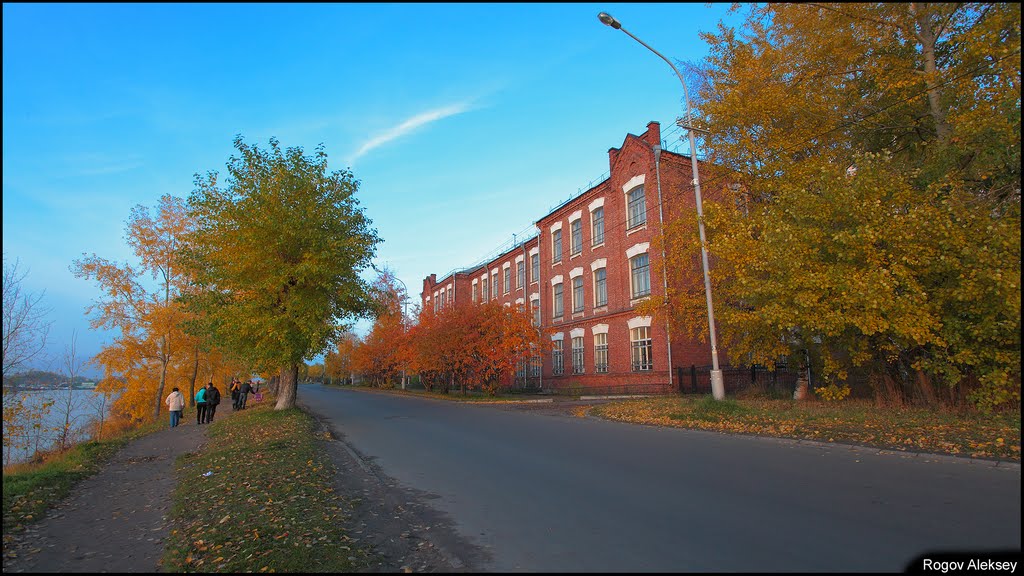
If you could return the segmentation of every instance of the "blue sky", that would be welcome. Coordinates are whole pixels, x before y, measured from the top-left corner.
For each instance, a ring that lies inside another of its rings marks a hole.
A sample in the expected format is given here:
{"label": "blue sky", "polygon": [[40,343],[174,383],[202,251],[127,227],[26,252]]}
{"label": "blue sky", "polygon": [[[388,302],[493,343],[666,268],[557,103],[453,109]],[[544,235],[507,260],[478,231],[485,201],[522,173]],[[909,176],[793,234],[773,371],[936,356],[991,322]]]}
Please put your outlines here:
{"label": "blue sky", "polygon": [[45,302],[52,310],[51,355],[58,355],[76,330],[80,356],[93,356],[112,335],[90,330],[84,311],[100,294],[94,284],[73,277],[68,266],[84,253],[135,263],[122,236],[132,206],[156,207],[160,195],[189,196],[195,173],[216,170],[224,174],[235,134],[265,149],[269,138],[310,151],[323,142],[332,170],[350,167],[361,182],[359,199],[382,239],[376,263],[393,268],[416,300],[425,276],[473,264],[608,170],[607,149],[619,146],[628,132],[640,134],[650,120],[661,121],[664,133],[682,112],[682,87],[669,66],[625,34],[601,24],[596,15],[605,10],[620,20],[624,27],[672,60],[701,60],[708,51],[698,32],[714,30],[719,21],[737,25],[741,15],[720,4],[3,4],[3,253],[29,272],[23,287],[45,293]]}

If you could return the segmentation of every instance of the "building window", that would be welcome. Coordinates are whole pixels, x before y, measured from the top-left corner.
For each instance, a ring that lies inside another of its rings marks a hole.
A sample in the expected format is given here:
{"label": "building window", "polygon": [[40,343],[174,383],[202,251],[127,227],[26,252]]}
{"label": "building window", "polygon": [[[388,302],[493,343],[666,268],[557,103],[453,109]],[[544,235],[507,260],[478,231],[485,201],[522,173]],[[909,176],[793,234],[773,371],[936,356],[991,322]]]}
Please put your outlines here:
{"label": "building window", "polygon": [[592,212],[592,245],[598,245],[604,243],[604,218],[603,207],[599,207]]}
{"label": "building window", "polygon": [[488,300],[488,281],[486,275],[482,279],[481,302],[485,304]]}
{"label": "building window", "polygon": [[572,296],[573,300],[573,313],[584,312],[584,299],[583,276],[578,276],[572,279],[573,292]]}
{"label": "building window", "polygon": [[499,291],[498,274],[496,271],[491,274],[491,299],[498,299]]}
{"label": "building window", "polygon": [[525,285],[525,264],[522,260],[516,263],[517,269],[517,288],[523,288]]}
{"label": "building window", "polygon": [[552,342],[552,353],[553,375],[560,375],[564,372],[562,340],[556,340]]}
{"label": "building window", "polygon": [[632,190],[627,194],[628,214],[627,228],[633,228],[641,225],[646,222],[646,211],[644,190],[643,186],[638,186]]}
{"label": "building window", "polygon": [[582,251],[582,219],[577,219],[570,224],[571,232],[571,255],[579,255]]}
{"label": "building window", "polygon": [[560,229],[552,232],[552,262],[557,263],[561,261],[562,257],[562,234]]}
{"label": "building window", "polygon": [[563,286],[561,282],[553,286],[553,318],[561,318],[563,315]]}
{"label": "building window", "polygon": [[595,301],[595,307],[607,306],[607,291],[606,268],[598,268],[594,273]]}
{"label": "building window", "polygon": [[644,253],[636,256],[630,260],[632,298],[637,298],[648,295],[650,291],[649,261],[648,254]]}
{"label": "building window", "polygon": [[478,284],[473,282],[472,287],[472,300],[475,304],[478,300]]}
{"label": "building window", "polygon": [[584,337],[574,337],[572,340],[572,354],[573,374],[580,374],[584,373]]}
{"label": "building window", "polygon": [[541,314],[539,302],[541,301],[535,299],[531,301],[532,310],[533,316],[533,325],[539,327],[541,322]]}
{"label": "building window", "polygon": [[608,354],[607,333],[594,334],[595,348],[595,372],[600,373],[608,373]]}
{"label": "building window", "polygon": [[540,265],[539,254],[532,254],[531,257],[531,282],[538,282],[540,274]]}
{"label": "building window", "polygon": [[509,294],[511,289],[511,267],[507,268],[504,268],[503,281],[504,279],[504,294]]}
{"label": "building window", "polygon": [[447,304],[447,291],[442,290],[441,293],[441,308],[443,309]]}
{"label": "building window", "polygon": [[639,327],[631,330],[631,349],[632,371],[649,371],[653,369],[652,346],[652,342],[650,334],[650,327]]}
{"label": "building window", "polygon": [[539,377],[541,372],[542,358],[539,356],[532,356],[530,363],[530,377],[535,378]]}

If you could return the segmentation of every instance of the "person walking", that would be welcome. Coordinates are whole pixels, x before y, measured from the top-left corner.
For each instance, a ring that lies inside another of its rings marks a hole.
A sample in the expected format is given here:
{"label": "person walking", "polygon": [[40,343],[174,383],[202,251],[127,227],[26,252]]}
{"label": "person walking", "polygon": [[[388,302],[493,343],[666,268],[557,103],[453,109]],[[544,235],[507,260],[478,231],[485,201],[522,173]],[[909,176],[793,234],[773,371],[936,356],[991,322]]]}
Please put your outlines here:
{"label": "person walking", "polygon": [[253,389],[251,385],[251,381],[246,381],[242,386],[239,393],[239,409],[244,410],[246,406],[246,403],[248,394],[253,392]]}
{"label": "person walking", "polygon": [[220,402],[221,396],[219,389],[211,382],[207,384],[205,397],[206,401],[206,422],[210,424],[213,420],[215,415],[216,409]]}
{"label": "person walking", "polygon": [[197,424],[202,424],[205,422],[206,412],[206,401],[205,397],[206,391],[206,387],[202,387],[195,393],[195,398],[197,410]]}
{"label": "person walking", "polygon": [[172,428],[177,426],[182,415],[185,402],[184,397],[176,386],[175,386],[165,400],[165,402],[168,406],[170,415],[170,427]]}
{"label": "person walking", "polygon": [[231,396],[232,400],[233,410],[238,411],[238,403],[241,386],[241,384],[238,380],[233,378],[230,387]]}

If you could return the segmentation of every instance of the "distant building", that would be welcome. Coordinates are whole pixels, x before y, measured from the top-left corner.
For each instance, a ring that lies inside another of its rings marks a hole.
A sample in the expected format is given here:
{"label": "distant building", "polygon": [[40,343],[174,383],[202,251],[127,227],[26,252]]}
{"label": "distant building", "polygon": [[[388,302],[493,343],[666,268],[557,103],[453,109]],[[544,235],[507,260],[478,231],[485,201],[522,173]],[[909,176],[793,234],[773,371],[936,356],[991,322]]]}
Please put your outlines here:
{"label": "distant building", "polygon": [[[666,325],[634,310],[644,299],[665,297],[660,272],[664,260],[660,252],[652,248],[652,239],[660,232],[663,222],[696,213],[694,195],[678,193],[692,190],[691,158],[661,149],[660,124],[652,121],[640,137],[629,133],[620,147],[609,149],[609,177],[562,204],[535,222],[537,234],[481,265],[453,272],[439,280],[434,273],[423,280],[422,308],[440,311],[458,301],[497,302],[528,308],[553,347],[536,366],[520,368],[514,381],[520,385],[548,389],[590,389],[606,392],[661,392],[678,389],[680,369],[711,364],[710,346],[673,333],[670,341]],[[692,273],[703,274],[698,262]],[[659,192],[665,203],[659,206]]]}

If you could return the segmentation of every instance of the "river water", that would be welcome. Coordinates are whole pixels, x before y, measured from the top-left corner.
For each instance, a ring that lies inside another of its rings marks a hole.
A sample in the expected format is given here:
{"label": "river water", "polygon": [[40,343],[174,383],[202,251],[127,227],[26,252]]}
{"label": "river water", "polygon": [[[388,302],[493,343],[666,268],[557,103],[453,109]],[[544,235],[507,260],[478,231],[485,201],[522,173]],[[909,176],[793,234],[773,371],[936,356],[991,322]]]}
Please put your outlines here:
{"label": "river water", "polygon": [[[103,396],[91,390],[75,390],[20,391],[14,394],[25,396],[25,406],[42,416],[37,420],[26,422],[28,429],[24,435],[14,439],[10,448],[5,444],[3,448],[3,464],[26,461],[32,457],[36,450],[44,450],[52,446],[59,436],[56,428],[63,428],[66,413],[68,413],[72,431],[72,440],[76,442],[88,439],[87,428],[91,422],[97,420],[104,411],[108,413],[114,397],[107,399],[105,405]],[[46,401],[53,401],[52,405],[45,411],[38,411]],[[4,437],[6,442],[8,433],[8,422],[4,420]],[[5,405],[16,399],[5,395],[4,401]]]}

